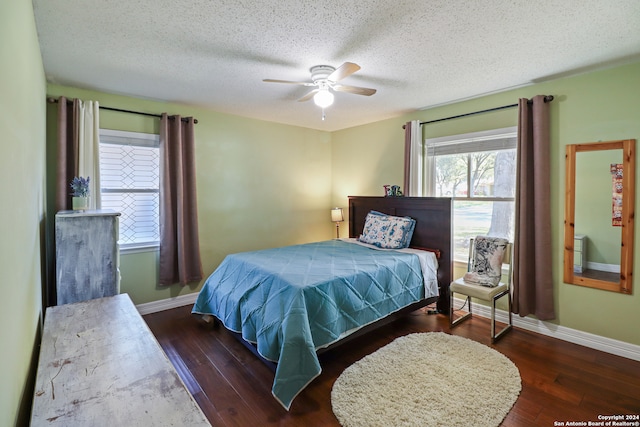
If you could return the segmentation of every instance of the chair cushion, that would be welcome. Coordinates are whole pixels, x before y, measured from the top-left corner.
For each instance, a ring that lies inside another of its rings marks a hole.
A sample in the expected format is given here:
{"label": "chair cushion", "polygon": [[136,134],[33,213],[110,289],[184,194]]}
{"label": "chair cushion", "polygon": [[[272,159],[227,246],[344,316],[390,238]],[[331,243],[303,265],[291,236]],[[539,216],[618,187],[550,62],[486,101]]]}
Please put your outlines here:
{"label": "chair cushion", "polygon": [[464,281],[464,278],[460,278],[451,283],[450,287],[451,291],[476,298],[490,301],[497,295],[507,290],[508,288],[507,284],[501,283],[494,287],[490,287],[472,284]]}
{"label": "chair cushion", "polygon": [[475,239],[475,244],[473,256],[473,269],[465,275],[465,280],[468,282],[490,287],[498,286],[502,273],[502,265],[505,253],[508,243],[507,239],[497,237],[477,236]]}

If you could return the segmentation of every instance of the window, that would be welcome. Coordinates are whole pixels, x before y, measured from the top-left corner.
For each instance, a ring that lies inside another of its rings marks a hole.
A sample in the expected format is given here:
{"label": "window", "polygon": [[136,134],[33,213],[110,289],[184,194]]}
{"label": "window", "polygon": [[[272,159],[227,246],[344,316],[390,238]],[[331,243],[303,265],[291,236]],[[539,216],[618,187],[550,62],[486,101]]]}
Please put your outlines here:
{"label": "window", "polygon": [[149,134],[100,129],[100,171],[102,208],[120,212],[120,245],[123,250],[134,248],[157,247],[159,243],[159,135]]}
{"label": "window", "polygon": [[426,165],[427,187],[430,195],[453,198],[454,260],[467,261],[469,239],[478,235],[488,235],[506,238],[513,242],[515,207],[516,154],[516,127],[426,140]]}

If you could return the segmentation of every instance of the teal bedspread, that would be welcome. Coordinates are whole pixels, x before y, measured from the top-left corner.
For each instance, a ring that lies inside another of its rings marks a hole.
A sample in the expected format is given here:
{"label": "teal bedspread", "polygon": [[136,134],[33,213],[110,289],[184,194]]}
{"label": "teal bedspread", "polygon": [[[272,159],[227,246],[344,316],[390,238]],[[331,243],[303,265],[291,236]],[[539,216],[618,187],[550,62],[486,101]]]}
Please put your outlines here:
{"label": "teal bedspread", "polygon": [[231,331],[241,333],[245,340],[256,345],[259,353],[266,359],[277,362],[272,394],[287,410],[297,394],[322,372],[315,349],[327,346],[360,328],[423,298],[437,295],[436,263],[435,258],[427,260],[429,278],[424,276],[419,257],[412,253],[375,249],[339,240],[328,241],[228,255],[206,281],[193,308],[193,313],[214,315]]}

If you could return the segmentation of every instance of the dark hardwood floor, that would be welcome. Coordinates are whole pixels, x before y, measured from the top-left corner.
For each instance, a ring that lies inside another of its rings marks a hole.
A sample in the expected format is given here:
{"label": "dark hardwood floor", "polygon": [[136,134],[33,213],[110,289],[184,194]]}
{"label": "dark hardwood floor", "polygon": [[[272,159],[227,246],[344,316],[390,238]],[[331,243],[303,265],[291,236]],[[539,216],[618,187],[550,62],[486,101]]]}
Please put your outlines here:
{"label": "dark hardwood floor", "polygon": [[620,282],[620,273],[606,272],[592,269],[588,269],[579,274],[574,272],[574,276],[581,277],[589,278],[611,282]]}
{"label": "dark hardwood floor", "polygon": [[[415,332],[441,331],[450,334],[447,317],[440,315],[428,315],[421,309],[370,334],[354,340],[321,356],[323,371],[293,402],[290,412],[285,411],[271,395],[273,373],[223,328],[212,329],[203,325],[198,318],[190,314],[190,305],[143,316],[205,414],[214,426],[339,426],[331,410],[330,391],[335,380],[346,367],[400,336]],[[522,392],[502,426],[552,426],[573,421],[598,421],[598,415],[640,414],[640,362],[627,359],[516,328],[494,345],[490,344],[488,319],[476,317],[455,328],[452,334],[469,338],[492,347],[509,357],[519,368],[522,379]]]}

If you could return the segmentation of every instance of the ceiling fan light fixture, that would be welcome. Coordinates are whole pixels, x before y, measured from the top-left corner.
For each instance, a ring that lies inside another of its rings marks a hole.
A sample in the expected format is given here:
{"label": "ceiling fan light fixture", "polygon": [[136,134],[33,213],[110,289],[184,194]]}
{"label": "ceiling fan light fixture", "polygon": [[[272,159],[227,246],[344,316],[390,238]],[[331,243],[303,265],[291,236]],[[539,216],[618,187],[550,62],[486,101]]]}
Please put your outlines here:
{"label": "ceiling fan light fixture", "polygon": [[339,84],[337,83],[361,69],[356,63],[346,62],[337,68],[327,65],[318,65],[310,68],[311,78],[311,82],[307,81],[297,81],[270,79],[263,79],[264,82],[292,84],[310,87],[316,87],[297,100],[299,102],[305,102],[313,99],[315,104],[322,109],[322,119],[325,120],[325,109],[333,104],[334,100],[334,96],[333,91],[359,95],[370,96],[376,93],[376,89],[353,86]]}
{"label": "ceiling fan light fixture", "polygon": [[313,97],[314,102],[318,107],[324,108],[328,107],[333,104],[334,96],[327,88],[320,89]]}

